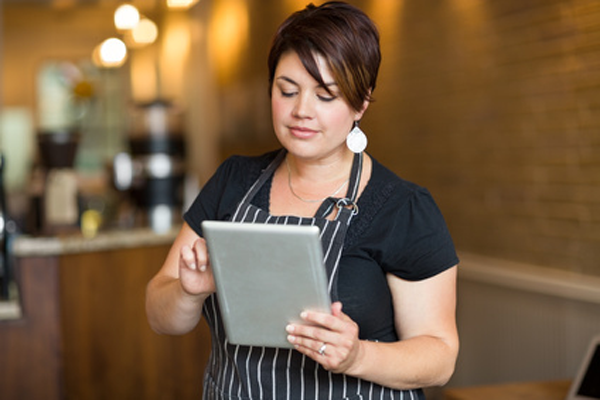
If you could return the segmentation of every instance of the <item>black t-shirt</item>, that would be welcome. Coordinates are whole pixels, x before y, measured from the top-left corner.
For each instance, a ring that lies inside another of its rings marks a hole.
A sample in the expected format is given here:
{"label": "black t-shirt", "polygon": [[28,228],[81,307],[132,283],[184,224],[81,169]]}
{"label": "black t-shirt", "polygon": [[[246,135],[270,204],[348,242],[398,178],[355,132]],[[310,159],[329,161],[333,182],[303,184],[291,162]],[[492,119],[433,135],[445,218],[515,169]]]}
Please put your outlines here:
{"label": "black t-shirt", "polygon": [[[391,273],[405,280],[416,281],[431,277],[457,264],[458,260],[453,243],[442,215],[429,192],[425,189],[402,179],[373,159],[372,175],[357,204],[359,212],[352,220],[346,237],[339,268],[338,283],[338,294],[344,310],[360,327],[360,338],[385,342],[398,340],[395,328],[391,294],[387,285],[386,274]],[[231,218],[239,202],[250,187],[278,152],[272,152],[258,157],[234,156],[225,161],[203,188],[191,207],[184,215],[184,220],[201,236],[201,222],[206,219],[227,220]],[[270,179],[251,202],[268,212],[271,180]]]}

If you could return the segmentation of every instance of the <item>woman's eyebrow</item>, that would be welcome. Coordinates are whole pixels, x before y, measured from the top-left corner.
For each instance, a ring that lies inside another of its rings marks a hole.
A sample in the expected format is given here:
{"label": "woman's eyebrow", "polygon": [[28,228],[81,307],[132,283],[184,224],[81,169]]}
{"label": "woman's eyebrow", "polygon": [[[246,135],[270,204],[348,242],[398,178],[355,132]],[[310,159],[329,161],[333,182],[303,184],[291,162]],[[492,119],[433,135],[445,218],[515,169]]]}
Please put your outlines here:
{"label": "woman's eyebrow", "polygon": [[[290,78],[286,76],[280,76],[275,79],[277,80],[283,80],[297,86],[299,86],[299,84],[297,82]],[[333,87],[334,86],[338,86],[336,82],[328,82],[330,83],[325,83],[324,87],[329,88]],[[318,85],[318,87],[323,87],[323,85]]]}
{"label": "woman's eyebrow", "polygon": [[280,76],[275,79],[277,80],[283,80],[292,84],[298,86],[298,83],[296,82],[292,79],[286,76]]}

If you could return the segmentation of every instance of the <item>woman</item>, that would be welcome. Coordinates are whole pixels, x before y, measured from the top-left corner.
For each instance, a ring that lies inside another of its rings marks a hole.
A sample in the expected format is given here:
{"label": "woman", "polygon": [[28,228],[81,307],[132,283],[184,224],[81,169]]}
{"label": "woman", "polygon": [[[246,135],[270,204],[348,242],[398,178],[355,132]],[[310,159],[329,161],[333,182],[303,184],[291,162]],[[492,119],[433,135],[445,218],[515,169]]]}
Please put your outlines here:
{"label": "woman", "polygon": [[[401,179],[364,152],[366,137],[357,125],[370,104],[380,63],[379,35],[372,21],[359,9],[340,2],[330,2],[318,7],[311,5],[289,17],[277,31],[268,59],[273,127],[283,149],[257,157],[232,157],[222,164],[184,216],[185,222],[162,268],[147,286],[147,314],[152,327],[160,333],[183,334],[194,328],[203,314],[211,329],[213,347],[204,382],[204,398],[250,398],[424,398],[421,388],[445,384],[452,375],[458,351],[458,338],[455,321],[455,294],[457,257],[444,221],[428,191]],[[333,303],[331,313],[304,312],[300,317],[309,324],[287,326],[288,338],[295,350],[236,346],[227,342],[220,319],[210,262],[200,225],[206,219],[261,223],[309,223],[338,232],[324,240],[338,249],[325,259]]]}

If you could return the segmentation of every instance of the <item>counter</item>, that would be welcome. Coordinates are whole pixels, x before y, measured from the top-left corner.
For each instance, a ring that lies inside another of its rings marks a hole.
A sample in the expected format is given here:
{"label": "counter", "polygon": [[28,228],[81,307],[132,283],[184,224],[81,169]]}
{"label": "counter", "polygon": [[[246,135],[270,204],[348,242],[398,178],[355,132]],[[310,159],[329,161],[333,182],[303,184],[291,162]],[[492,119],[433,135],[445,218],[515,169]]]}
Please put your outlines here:
{"label": "counter", "polygon": [[146,285],[162,264],[178,231],[177,228],[164,234],[157,234],[148,229],[138,229],[102,232],[90,240],[78,235],[59,237],[19,237],[13,239],[14,270],[19,289],[20,315],[14,319],[0,321],[0,392],[3,398],[21,399],[40,398],[51,400],[74,399],[201,399],[203,370],[210,351],[210,335],[204,323],[188,334],[180,336],[159,335],[152,331],[147,322],[144,302]]}
{"label": "counter", "polygon": [[[169,231],[162,233],[157,233],[148,228],[140,228],[104,231],[91,238],[87,238],[82,235],[71,235],[48,237],[32,236],[24,235],[15,237],[12,242],[12,253],[14,257],[44,257],[112,250],[162,245],[170,245],[174,240],[181,226],[175,226]],[[0,302],[0,320],[17,319],[22,316],[21,309],[18,298]]]}
{"label": "counter", "polygon": [[156,233],[148,228],[142,228],[102,231],[92,238],[87,238],[81,235],[72,235],[49,237],[18,236],[13,241],[12,247],[13,255],[17,257],[57,256],[62,255],[140,247],[144,247],[158,245],[170,245],[175,238],[181,226],[176,226],[169,231],[164,233]]}

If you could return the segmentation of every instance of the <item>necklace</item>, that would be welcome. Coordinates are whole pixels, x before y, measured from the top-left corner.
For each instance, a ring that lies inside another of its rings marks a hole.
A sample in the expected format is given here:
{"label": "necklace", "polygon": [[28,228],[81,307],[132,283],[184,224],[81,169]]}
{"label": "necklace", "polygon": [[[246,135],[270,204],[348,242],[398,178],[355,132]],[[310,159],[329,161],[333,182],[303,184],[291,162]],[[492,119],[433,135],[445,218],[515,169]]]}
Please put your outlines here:
{"label": "necklace", "polygon": [[333,193],[321,199],[305,199],[298,195],[294,190],[292,186],[291,177],[291,170],[286,157],[285,161],[287,169],[288,175],[288,185],[291,192],[293,196],[302,201],[308,203],[321,203],[328,198],[332,197],[342,190],[345,185],[349,182],[349,179],[345,180],[340,187],[336,189]]}

